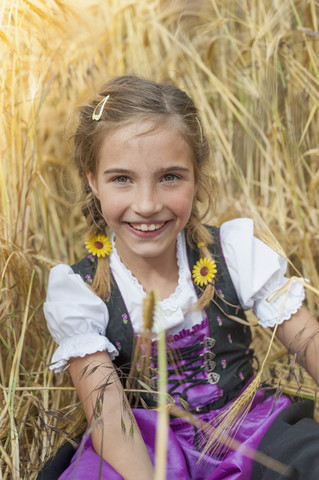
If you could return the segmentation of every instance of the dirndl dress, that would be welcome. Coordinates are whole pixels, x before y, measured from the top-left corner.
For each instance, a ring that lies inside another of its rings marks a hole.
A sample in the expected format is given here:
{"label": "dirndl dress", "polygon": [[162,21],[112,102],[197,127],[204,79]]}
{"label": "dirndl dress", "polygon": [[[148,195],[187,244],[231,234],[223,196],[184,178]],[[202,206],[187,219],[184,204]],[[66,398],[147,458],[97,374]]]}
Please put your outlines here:
{"label": "dirndl dress", "polygon": [[[242,454],[240,450],[230,450],[214,456],[206,455],[201,459],[201,452],[204,439],[203,433],[182,418],[171,418],[169,424],[167,466],[167,480],[250,480],[254,461]],[[176,340],[172,340],[169,346],[176,351],[182,351],[193,350],[193,359],[191,367],[189,357],[181,361],[181,365],[188,363],[186,374],[192,379],[192,383],[180,385],[172,367],[168,368],[169,376],[169,385],[173,387],[172,397],[179,403],[179,393],[183,390],[188,389],[189,394],[187,398],[189,407],[204,422],[214,425],[214,419],[229,407],[229,403],[218,409],[205,409],[205,402],[209,404],[220,397],[220,391],[218,385],[200,381],[201,377],[205,376],[205,372],[198,372],[201,366],[204,349],[203,342],[209,337],[208,322],[204,320],[196,330]],[[249,411],[234,436],[237,441],[241,442],[243,447],[256,449],[270,426],[278,414],[292,403],[286,395],[276,399],[274,395],[265,398],[265,392],[259,390],[256,395]],[[94,451],[90,435],[84,436],[82,442],[74,456],[70,465],[60,477],[60,480],[70,480],[74,478],[78,480],[96,479],[100,478],[104,480],[118,480],[123,479],[113,468]],[[141,432],[151,459],[154,464],[157,413],[154,409],[133,408],[133,413]],[[248,385],[246,385],[237,395],[241,395]]]}

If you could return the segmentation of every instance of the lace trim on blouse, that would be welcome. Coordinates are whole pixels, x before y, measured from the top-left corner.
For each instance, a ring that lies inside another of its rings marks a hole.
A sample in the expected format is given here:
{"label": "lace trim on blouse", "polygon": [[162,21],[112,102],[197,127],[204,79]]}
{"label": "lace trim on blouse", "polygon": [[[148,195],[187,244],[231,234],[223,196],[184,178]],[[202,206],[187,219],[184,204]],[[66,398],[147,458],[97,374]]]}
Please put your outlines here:
{"label": "lace trim on blouse", "polygon": [[[183,260],[183,234],[179,233],[177,236],[176,253],[177,262],[178,268],[178,284],[175,290],[170,296],[159,302],[162,308],[165,309],[175,307],[181,294],[187,283],[186,278],[185,266]],[[132,273],[124,264],[121,260],[116,248],[115,241],[115,235],[113,232],[111,239],[112,244],[113,248],[112,251],[112,255],[116,255],[117,259],[125,277],[136,288],[137,288],[141,295],[146,295],[143,287],[138,280]]]}

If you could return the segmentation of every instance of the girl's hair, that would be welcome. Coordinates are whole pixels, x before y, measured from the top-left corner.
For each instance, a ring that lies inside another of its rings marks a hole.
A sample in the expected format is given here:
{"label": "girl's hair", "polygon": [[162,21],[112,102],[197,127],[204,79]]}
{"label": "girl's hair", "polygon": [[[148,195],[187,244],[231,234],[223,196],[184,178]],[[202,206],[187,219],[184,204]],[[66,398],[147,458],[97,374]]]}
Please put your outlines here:
{"label": "girl's hair", "polygon": [[[217,189],[216,179],[209,170],[209,145],[197,109],[192,100],[187,94],[175,86],[163,83],[158,83],[133,75],[125,75],[114,78],[104,85],[91,103],[79,107],[79,122],[74,137],[74,153],[76,165],[83,183],[85,198],[82,210],[90,229],[89,236],[108,233],[108,226],[102,216],[100,202],[93,194],[87,180],[86,171],[96,175],[101,145],[106,136],[112,134],[117,130],[133,123],[142,122],[150,122],[152,130],[163,125],[173,125],[188,144],[193,154],[194,175],[197,187],[190,218],[185,228],[187,240],[193,246],[199,243],[205,245],[199,246],[201,256],[211,257],[206,245],[210,244],[213,240],[209,232],[202,222],[207,212],[213,208]],[[96,273],[92,287],[97,294],[103,299],[110,294],[110,271],[108,261],[99,257]],[[208,285],[198,304],[198,308],[203,308],[211,299],[213,292],[213,285]],[[99,120],[92,119],[92,114],[100,110],[99,103],[108,96]]]}

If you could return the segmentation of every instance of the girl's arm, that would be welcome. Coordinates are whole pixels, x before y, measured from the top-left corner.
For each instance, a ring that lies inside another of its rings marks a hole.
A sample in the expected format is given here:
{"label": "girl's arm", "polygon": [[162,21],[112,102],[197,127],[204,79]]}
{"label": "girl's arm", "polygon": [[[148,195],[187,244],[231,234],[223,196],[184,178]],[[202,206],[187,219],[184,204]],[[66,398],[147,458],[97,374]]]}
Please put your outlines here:
{"label": "girl's arm", "polygon": [[305,306],[302,306],[296,313],[292,315],[290,319],[283,322],[282,324],[278,326],[276,335],[289,351],[297,354],[297,360],[301,363],[319,386],[319,323],[310,313]]}
{"label": "girl's arm", "polygon": [[[96,453],[101,455],[125,480],[136,479],[137,471],[139,480],[151,480],[155,472],[139,429],[135,421],[133,425],[133,435],[131,429],[133,415],[128,404],[120,381],[108,353],[104,351],[82,357],[70,359],[70,373],[84,409],[89,425],[92,425],[97,417],[95,412],[97,406],[99,411],[98,415],[103,420],[94,427],[91,435],[94,448]],[[102,389],[108,379],[109,383],[100,397]]]}

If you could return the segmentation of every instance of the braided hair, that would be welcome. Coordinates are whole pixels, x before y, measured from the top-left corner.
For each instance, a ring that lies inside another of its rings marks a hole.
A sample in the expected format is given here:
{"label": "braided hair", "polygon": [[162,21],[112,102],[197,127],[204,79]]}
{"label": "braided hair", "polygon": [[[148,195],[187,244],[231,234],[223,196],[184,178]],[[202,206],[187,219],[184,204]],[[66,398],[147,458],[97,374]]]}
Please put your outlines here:
{"label": "braided hair", "polygon": [[[209,145],[202,125],[199,118],[199,113],[192,99],[183,91],[171,84],[159,83],[133,75],[124,75],[113,78],[102,87],[99,92],[91,102],[81,106],[78,110],[79,120],[74,136],[74,159],[82,182],[83,192],[83,204],[82,211],[88,223],[90,237],[99,234],[109,235],[109,228],[102,214],[99,200],[93,193],[88,183],[87,172],[97,173],[99,153],[103,142],[107,136],[124,127],[137,122],[149,121],[155,127],[167,124],[173,125],[186,141],[192,152],[193,156],[194,176],[197,186],[191,214],[185,228],[187,241],[192,246],[200,244],[200,256],[211,258],[207,245],[213,242],[211,235],[202,222],[207,212],[213,207],[217,190],[216,178],[209,170]],[[97,267],[92,288],[103,300],[110,294],[111,286],[111,277],[108,259],[100,257],[97,261]],[[211,300],[214,290],[213,285],[208,285],[198,303],[197,308],[203,308]]]}

